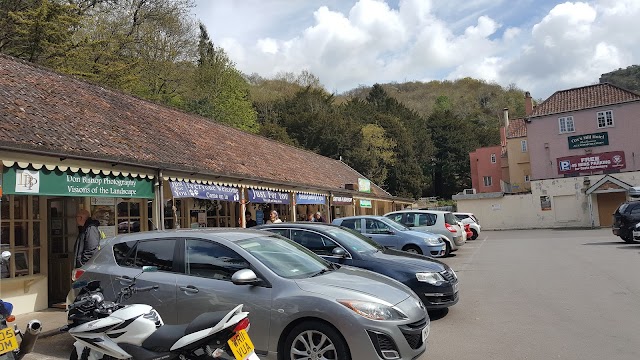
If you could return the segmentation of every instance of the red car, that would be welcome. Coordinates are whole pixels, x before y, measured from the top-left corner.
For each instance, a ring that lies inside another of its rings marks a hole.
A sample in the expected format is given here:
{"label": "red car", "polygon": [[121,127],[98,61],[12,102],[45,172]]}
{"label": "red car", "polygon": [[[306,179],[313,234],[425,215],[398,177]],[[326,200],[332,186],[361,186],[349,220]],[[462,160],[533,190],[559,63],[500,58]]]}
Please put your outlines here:
{"label": "red car", "polygon": [[470,224],[464,224],[464,229],[466,233],[467,239],[471,239],[473,235],[473,233],[470,229]]}

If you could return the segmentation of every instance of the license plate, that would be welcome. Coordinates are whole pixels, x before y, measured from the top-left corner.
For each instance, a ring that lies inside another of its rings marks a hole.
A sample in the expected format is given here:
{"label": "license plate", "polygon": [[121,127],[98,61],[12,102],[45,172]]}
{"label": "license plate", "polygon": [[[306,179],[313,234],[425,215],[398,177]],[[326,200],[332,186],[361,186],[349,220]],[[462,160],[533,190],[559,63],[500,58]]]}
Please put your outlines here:
{"label": "license plate", "polygon": [[8,352],[13,351],[18,349],[18,343],[14,333],[13,329],[9,328],[4,329],[0,330],[0,355]]}
{"label": "license plate", "polygon": [[425,342],[428,337],[430,331],[430,327],[428,324],[422,331],[422,341]]}
{"label": "license plate", "polygon": [[228,343],[234,355],[236,360],[244,360],[252,358],[255,358],[251,355],[255,355],[254,350],[254,346],[246,330],[241,330],[229,340],[228,339]]}

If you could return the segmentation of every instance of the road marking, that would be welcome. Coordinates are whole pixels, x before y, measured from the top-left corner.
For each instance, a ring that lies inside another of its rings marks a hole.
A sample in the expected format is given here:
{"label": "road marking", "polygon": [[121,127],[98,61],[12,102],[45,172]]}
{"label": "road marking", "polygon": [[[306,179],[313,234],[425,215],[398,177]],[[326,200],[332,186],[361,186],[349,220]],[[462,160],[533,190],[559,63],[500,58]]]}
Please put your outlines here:
{"label": "road marking", "polygon": [[[479,246],[473,248],[474,250],[470,257],[469,256],[468,262],[464,263],[464,268],[459,270],[461,272],[462,272],[466,271],[469,266],[472,262],[475,256],[482,247],[488,238],[488,236],[485,236],[484,239],[481,240]],[[478,239],[477,239],[473,242],[478,241]]]}

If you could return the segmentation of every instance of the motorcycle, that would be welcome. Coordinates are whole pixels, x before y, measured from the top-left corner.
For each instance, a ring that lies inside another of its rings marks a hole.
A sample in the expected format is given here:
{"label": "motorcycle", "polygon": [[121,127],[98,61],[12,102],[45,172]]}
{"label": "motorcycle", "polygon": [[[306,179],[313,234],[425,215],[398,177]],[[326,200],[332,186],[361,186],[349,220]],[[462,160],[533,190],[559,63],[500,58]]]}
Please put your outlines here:
{"label": "motorcycle", "polygon": [[[24,335],[15,324],[13,328],[7,326],[7,322],[14,322],[16,317],[12,315],[13,305],[9,302],[4,301],[0,299],[0,360],[20,360],[27,354],[33,351],[37,339],[42,329],[40,320],[32,320],[28,323]],[[0,261],[7,264],[11,256],[10,251],[3,251],[1,255]],[[18,337],[20,340],[18,343]]]}
{"label": "motorcycle", "polygon": [[116,296],[116,301],[105,301],[99,281],[83,282],[78,280],[73,286],[81,289],[73,303],[68,306],[68,315],[69,325],[61,330],[66,331],[75,339],[74,348],[70,356],[70,360],[126,359],[147,360],[169,360],[176,359],[185,360],[219,358],[226,354],[238,360],[259,360],[247,332],[250,326],[247,312],[242,311],[242,304],[227,312],[211,312],[201,314],[188,324],[176,325],[165,325],[157,311],[148,305],[140,304],[122,305],[136,293],[155,290],[158,286],[135,287],[135,281],[142,273],[158,271],[156,266],[144,266],[141,273],[133,278],[123,277],[118,279],[128,283]]}

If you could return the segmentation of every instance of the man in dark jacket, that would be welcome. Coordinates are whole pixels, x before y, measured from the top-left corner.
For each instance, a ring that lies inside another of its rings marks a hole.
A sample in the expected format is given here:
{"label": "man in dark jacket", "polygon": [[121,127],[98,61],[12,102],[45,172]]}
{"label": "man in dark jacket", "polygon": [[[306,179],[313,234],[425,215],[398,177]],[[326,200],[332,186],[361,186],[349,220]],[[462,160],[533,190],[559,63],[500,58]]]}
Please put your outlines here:
{"label": "man in dark jacket", "polygon": [[79,227],[79,233],[74,246],[75,252],[75,268],[79,268],[83,265],[97,252],[100,239],[100,233],[98,228],[99,222],[91,218],[89,211],[85,209],[80,209],[76,215],[77,223]]}

